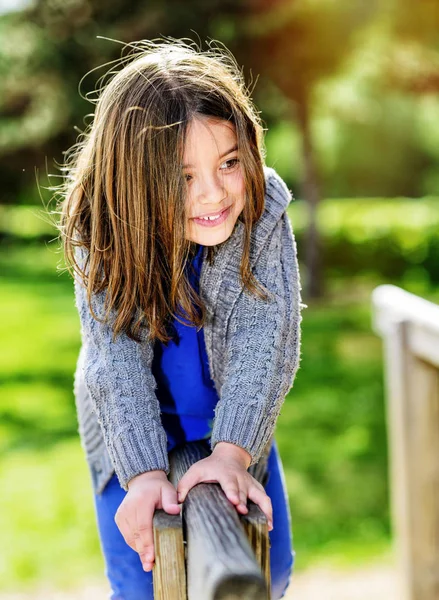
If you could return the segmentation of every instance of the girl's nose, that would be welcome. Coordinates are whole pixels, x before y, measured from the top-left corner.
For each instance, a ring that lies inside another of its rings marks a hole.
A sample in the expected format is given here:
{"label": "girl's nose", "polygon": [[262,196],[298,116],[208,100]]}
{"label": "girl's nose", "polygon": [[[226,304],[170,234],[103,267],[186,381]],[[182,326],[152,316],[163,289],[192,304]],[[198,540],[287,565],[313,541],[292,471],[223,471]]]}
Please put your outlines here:
{"label": "girl's nose", "polygon": [[206,179],[200,180],[199,185],[197,191],[197,199],[200,203],[207,204],[217,205],[225,198],[227,194],[225,189],[223,183],[220,178],[210,178]]}

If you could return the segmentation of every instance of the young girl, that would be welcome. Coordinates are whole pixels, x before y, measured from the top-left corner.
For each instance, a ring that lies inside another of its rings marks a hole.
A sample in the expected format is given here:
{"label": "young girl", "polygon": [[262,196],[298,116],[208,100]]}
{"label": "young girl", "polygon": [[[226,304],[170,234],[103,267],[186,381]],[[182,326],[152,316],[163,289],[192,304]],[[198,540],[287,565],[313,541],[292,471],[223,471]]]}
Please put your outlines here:
{"label": "young girl", "polygon": [[[234,58],[226,49],[202,51],[186,41],[169,39],[133,44],[135,51],[123,59],[127,63],[104,86],[97,101],[93,122],[67,160],[68,174],[63,189],[60,226],[67,264],[74,270],[76,302],[81,322],[82,345],[75,375],[75,394],[80,436],[90,470],[100,539],[113,600],[152,600],[152,572],[154,557],[152,519],[156,508],[177,515],[190,488],[201,482],[217,482],[240,514],[246,514],[248,499],[259,505],[270,523],[272,600],[283,597],[292,573],[295,553],[292,548],[291,521],[283,471],[273,433],[283,400],[293,383],[300,359],[301,287],[293,232],[286,211],[292,195],[276,171],[264,165],[263,129]],[[180,443],[207,438],[212,454],[190,467],[175,489],[167,477],[169,470],[168,452]],[[252,477],[247,468],[266,458],[268,462],[265,486]]]}

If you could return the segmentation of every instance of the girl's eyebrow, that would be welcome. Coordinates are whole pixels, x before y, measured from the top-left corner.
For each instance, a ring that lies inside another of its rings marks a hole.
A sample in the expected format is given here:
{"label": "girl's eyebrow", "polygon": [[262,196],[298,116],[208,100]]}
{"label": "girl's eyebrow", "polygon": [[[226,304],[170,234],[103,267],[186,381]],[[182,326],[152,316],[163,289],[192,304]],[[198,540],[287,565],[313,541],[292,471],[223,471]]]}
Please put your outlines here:
{"label": "girl's eyebrow", "polygon": [[[219,158],[222,158],[235,151],[238,150],[238,144],[235,144],[234,146],[222,154],[221,154]],[[182,168],[193,168],[193,165],[189,164],[184,164],[186,165],[182,165]]]}

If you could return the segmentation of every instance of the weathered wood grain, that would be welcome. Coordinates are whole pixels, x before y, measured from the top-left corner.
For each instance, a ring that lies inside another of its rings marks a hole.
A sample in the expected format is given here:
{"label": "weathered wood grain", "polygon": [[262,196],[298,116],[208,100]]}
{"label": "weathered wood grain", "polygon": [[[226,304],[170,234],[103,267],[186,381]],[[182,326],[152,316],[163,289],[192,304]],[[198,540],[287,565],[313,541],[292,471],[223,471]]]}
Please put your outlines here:
{"label": "weathered wood grain", "polygon": [[[269,552],[268,529],[265,517],[259,507],[249,502],[249,515],[239,516],[236,509],[228,500],[218,483],[201,483],[191,489],[186,498],[183,511],[184,533],[187,544],[187,583],[189,600],[268,600],[269,592],[264,576],[269,580]],[[176,449],[170,455],[171,473],[170,478],[174,486],[192,464],[211,454],[207,442],[191,443]]]}
{"label": "weathered wood grain", "polygon": [[154,600],[187,600],[187,595],[186,575],[185,562],[185,548],[183,534],[182,515],[171,515],[160,509],[155,511],[153,520],[154,534],[155,562],[153,570]]}
{"label": "weathered wood grain", "polygon": [[270,545],[267,520],[259,506],[249,500],[248,505],[249,511],[247,515],[243,515],[240,517],[244,527],[247,537],[252,548],[259,566],[264,576],[267,588],[267,592],[266,599],[270,600],[271,573],[270,564]]}

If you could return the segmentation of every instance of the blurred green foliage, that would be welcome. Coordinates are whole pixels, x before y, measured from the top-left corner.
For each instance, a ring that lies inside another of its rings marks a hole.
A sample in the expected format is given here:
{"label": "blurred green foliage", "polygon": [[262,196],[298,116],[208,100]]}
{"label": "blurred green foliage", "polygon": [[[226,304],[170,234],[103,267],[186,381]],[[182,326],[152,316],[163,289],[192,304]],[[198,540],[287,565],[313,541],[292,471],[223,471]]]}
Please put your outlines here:
{"label": "blurred green foliage", "polygon": [[338,0],[284,0],[266,1],[223,0],[151,1],[130,0],[129,7],[119,0],[35,0],[24,10],[0,15],[0,177],[3,183],[0,204],[41,203],[37,183],[49,175],[57,176],[66,151],[90,122],[94,107],[86,98],[94,98],[101,77],[120,56],[124,43],[166,36],[191,38],[206,48],[208,39],[226,44],[236,57],[268,129],[267,145],[272,131],[283,127],[283,142],[275,154],[282,168],[280,172],[292,188],[300,191],[310,164],[315,171],[312,178],[320,180],[323,197],[382,196],[421,196],[436,192],[438,180],[439,48],[438,12],[434,2],[414,2],[410,0]]}
{"label": "blurred green foliage", "polygon": [[123,43],[163,36],[188,37],[206,46],[206,40],[217,39],[233,52],[244,73],[266,127],[267,156],[299,200],[289,208],[301,259],[308,224],[307,181],[324,197],[317,210],[326,293],[323,299],[305,302],[301,368],[278,421],[277,436],[284,464],[292,512],[297,571],[319,558],[376,555],[389,547],[387,452],[381,341],[371,331],[370,295],[376,284],[394,283],[431,300],[439,302],[439,202],[439,13],[435,1],[391,0],[251,0],[151,0],[34,0],[25,10],[0,14],[0,314],[0,383],[0,530],[5,553],[0,554],[0,587],[15,589],[27,585],[33,591],[38,582],[69,586],[84,578],[103,575],[89,476],[78,437],[73,392],[73,376],[80,340],[72,283],[56,249],[55,232],[42,208],[59,177],[64,154],[90,122],[95,107],[88,101],[113,60],[120,58]]}
{"label": "blurred green foliage", "polygon": [[[73,393],[73,373],[79,345],[79,321],[73,301],[73,291],[67,273],[55,278],[56,253],[40,244],[9,245],[8,257],[1,260],[1,286],[0,311],[9,317],[1,322],[0,364],[2,487],[9,492],[0,496],[0,526],[8,551],[1,564],[0,579],[4,588],[34,584],[39,580],[62,586],[74,581],[74,576],[88,577],[102,573],[93,509],[90,483],[77,433]],[[293,517],[298,570],[302,569],[316,552],[322,553],[323,545],[347,540],[355,544],[377,544],[388,537],[385,438],[381,374],[380,343],[370,332],[367,305],[340,305],[329,307],[309,307],[304,314],[302,366],[296,383],[285,403],[279,420],[278,439],[284,461]]]}
{"label": "blurred green foliage", "polygon": [[[334,555],[355,560],[376,556],[388,550],[390,536],[382,343],[371,331],[370,294],[375,285],[388,281],[381,271],[388,255],[373,263],[377,269],[355,269],[355,260],[361,261],[360,247],[391,237],[398,246],[392,257],[400,256],[408,269],[420,233],[430,226],[437,237],[437,204],[428,198],[417,201],[402,199],[392,201],[334,200],[322,202],[318,217],[331,258],[332,269],[327,275],[328,293],[324,300],[313,302],[303,312],[302,362],[293,388],[285,400],[277,426],[277,438],[284,465],[292,513],[296,566],[299,571],[318,559],[328,562]],[[73,393],[73,375],[80,343],[79,320],[74,304],[73,285],[68,273],[57,270],[64,265],[53,231],[34,207],[2,207],[0,233],[2,251],[0,255],[0,311],[9,317],[1,320],[0,375],[0,441],[2,489],[9,491],[0,496],[0,529],[9,551],[0,559],[0,579],[2,588],[34,588],[38,581],[65,587],[104,573],[94,517],[91,484],[79,439]],[[414,271],[405,274],[404,288],[439,301],[438,290]],[[300,201],[290,205],[289,214],[299,241],[307,221],[304,206]],[[345,253],[348,244],[351,264],[341,254],[339,269],[334,248]],[[402,218],[404,206],[412,217],[410,222]],[[345,276],[346,263],[353,269]]]}

